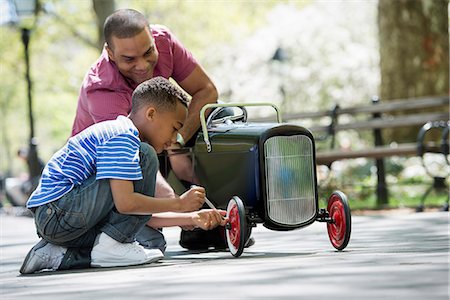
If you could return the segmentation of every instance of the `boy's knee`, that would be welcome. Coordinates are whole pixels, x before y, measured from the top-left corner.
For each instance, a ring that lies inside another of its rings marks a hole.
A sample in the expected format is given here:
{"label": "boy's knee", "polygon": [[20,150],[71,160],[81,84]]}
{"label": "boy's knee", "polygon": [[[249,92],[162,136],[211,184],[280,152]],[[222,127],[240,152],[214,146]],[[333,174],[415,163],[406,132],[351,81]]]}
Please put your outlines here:
{"label": "boy's knee", "polygon": [[148,249],[159,249],[164,253],[166,249],[167,245],[167,243],[163,234],[160,230],[154,229],[148,226],[144,226],[138,233],[136,236],[136,240],[144,247]]}
{"label": "boy's knee", "polygon": [[145,143],[141,143],[140,148],[139,154],[140,158],[140,166],[143,178],[142,180],[135,182],[134,187],[135,187],[135,191],[149,196],[153,197],[155,193],[155,187],[157,174],[159,167],[159,163],[156,151],[151,145]]}
{"label": "boy's knee", "polygon": [[148,159],[153,160],[157,160],[157,154],[155,150],[152,146],[147,143],[143,142],[141,142],[140,145],[140,151],[144,157],[145,156]]}
{"label": "boy's knee", "polygon": [[143,164],[147,164],[150,166],[156,166],[156,170],[158,167],[159,163],[157,154],[154,148],[150,145],[146,143],[142,142],[141,141],[140,148],[140,155],[141,165]]}

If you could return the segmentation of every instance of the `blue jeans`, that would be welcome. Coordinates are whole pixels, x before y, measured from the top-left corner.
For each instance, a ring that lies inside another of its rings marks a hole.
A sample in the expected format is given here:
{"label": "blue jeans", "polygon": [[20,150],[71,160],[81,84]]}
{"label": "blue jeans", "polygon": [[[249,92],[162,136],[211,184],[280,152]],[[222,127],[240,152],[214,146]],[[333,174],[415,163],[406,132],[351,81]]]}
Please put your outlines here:
{"label": "blue jeans", "polygon": [[[136,240],[141,241],[144,246],[155,248],[165,248],[165,241],[161,232],[145,226],[146,222],[150,219],[151,215],[130,215],[120,214],[115,208],[110,186],[109,179],[95,180],[95,174],[58,200],[39,207],[35,210],[35,221],[38,234],[44,239],[51,243],[63,246],[68,248],[59,269],[85,268],[90,266],[90,255],[96,237],[101,231],[121,243],[128,243]],[[154,196],[158,163],[156,152],[151,146],[145,143],[141,143],[140,150],[140,163],[143,179],[134,182],[134,191],[149,196]]]}

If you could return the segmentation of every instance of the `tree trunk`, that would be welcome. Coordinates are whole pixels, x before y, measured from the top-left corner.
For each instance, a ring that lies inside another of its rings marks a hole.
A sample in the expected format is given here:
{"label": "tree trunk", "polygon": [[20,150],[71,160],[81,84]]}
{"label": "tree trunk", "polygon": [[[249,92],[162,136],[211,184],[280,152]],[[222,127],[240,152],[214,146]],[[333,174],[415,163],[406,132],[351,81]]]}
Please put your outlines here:
{"label": "tree trunk", "polygon": [[115,11],[115,1],[113,0],[93,0],[93,6],[96,16],[97,20],[98,38],[97,43],[97,47],[101,52],[102,50],[105,42],[103,32],[103,26],[105,21],[107,17]]}
{"label": "tree trunk", "polygon": [[[380,95],[382,101],[387,101],[391,99],[400,99],[423,96],[444,95],[449,94],[449,45],[448,22],[448,0],[379,0],[378,9],[378,20],[380,51],[381,80]],[[405,129],[385,132],[385,141],[409,142],[415,141],[418,132],[418,128]]]}

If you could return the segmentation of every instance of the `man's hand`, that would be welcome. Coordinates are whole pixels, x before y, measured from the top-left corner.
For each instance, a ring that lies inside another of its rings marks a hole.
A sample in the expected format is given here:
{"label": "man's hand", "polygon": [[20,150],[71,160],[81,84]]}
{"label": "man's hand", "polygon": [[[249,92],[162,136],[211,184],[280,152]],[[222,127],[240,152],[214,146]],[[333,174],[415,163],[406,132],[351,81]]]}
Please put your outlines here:
{"label": "man's hand", "polygon": [[228,221],[225,217],[226,215],[226,211],[220,210],[204,209],[195,213],[193,217],[193,221],[195,225],[195,227],[200,228],[204,230],[210,230],[218,226],[224,226],[226,225]]}
{"label": "man's hand", "polygon": [[203,187],[195,186],[180,196],[180,212],[190,212],[198,210],[203,204],[205,201],[205,190]]}

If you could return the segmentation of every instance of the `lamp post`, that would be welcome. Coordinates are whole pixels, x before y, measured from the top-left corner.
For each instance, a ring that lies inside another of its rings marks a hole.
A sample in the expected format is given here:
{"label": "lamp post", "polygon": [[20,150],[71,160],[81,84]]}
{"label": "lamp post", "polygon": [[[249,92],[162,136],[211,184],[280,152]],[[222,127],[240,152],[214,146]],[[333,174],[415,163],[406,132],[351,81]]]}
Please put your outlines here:
{"label": "lamp post", "polygon": [[39,4],[38,0],[1,0],[0,5],[2,9],[2,16],[0,20],[0,25],[11,25],[20,28],[21,32],[21,38],[24,49],[25,69],[25,77],[27,85],[27,104],[29,124],[29,146],[27,158],[27,163],[29,171],[29,175],[31,180],[39,176],[41,172],[41,166],[38,159],[37,146],[34,129],[33,107],[32,94],[32,81],[30,75],[29,44],[32,31],[35,26],[37,15],[39,8]]}

